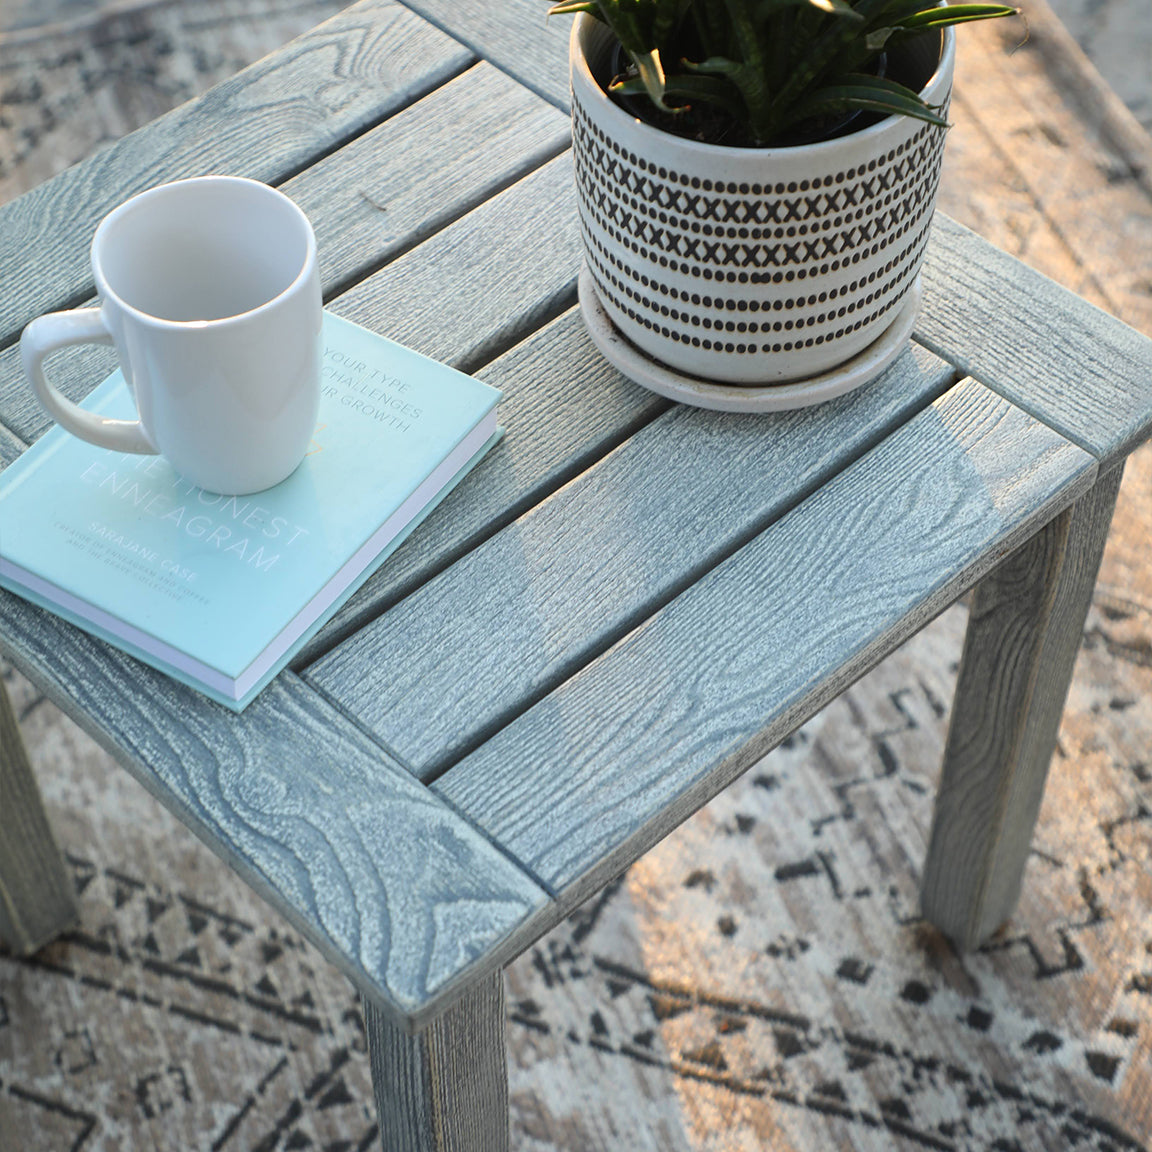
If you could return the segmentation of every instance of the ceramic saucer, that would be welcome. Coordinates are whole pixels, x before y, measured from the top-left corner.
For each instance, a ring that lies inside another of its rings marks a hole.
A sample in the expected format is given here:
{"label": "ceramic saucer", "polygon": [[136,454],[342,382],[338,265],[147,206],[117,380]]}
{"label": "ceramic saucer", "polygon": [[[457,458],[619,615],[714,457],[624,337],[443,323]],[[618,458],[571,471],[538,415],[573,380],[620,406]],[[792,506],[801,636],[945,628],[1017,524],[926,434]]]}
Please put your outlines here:
{"label": "ceramic saucer", "polygon": [[765,386],[711,383],[698,377],[682,374],[648,356],[618,332],[601,304],[588,268],[583,266],[579,278],[579,300],[583,318],[594,343],[610,363],[630,379],[667,398],[698,407],[731,412],[762,412],[790,410],[820,403],[860,387],[878,377],[903,350],[911,334],[920,305],[922,290],[919,275],[891,324],[869,347],[837,368],[805,380]]}

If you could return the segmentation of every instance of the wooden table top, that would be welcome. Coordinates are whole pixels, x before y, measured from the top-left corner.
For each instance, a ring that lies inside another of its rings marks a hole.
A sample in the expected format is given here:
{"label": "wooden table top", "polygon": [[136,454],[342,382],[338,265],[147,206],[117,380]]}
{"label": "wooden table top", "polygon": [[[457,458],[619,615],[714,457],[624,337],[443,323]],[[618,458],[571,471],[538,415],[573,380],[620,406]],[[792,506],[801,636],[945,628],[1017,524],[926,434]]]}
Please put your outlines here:
{"label": "wooden table top", "polygon": [[[0,649],[401,1024],[423,1026],[473,980],[511,959],[961,593],[1147,436],[1152,418],[1152,343],[939,216],[924,271],[925,299],[914,342],[879,382],[820,407],[779,415],[733,416],[675,406],[624,379],[592,348],[575,303],[580,254],[567,121],[566,20],[547,21],[535,1],[365,0],[211,91],[0,209],[0,463],[8,463],[49,426],[19,370],[18,333],[33,316],[92,298],[88,246],[97,221],[125,197],[166,180],[214,172],[250,176],[282,187],[315,223],[330,310],[501,387],[506,438],[240,717],[13,596],[0,592]],[[90,347],[61,358],[55,373],[62,390],[78,400],[115,366],[108,349]]]}

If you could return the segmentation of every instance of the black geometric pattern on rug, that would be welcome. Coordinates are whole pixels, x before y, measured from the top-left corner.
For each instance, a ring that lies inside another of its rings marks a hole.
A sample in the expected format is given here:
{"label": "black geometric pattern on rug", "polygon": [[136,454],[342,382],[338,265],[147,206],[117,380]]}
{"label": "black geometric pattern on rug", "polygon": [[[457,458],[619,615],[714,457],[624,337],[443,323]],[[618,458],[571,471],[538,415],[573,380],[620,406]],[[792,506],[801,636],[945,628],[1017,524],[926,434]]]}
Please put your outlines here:
{"label": "black geometric pattern on rug", "polygon": [[[888,1036],[838,1026],[805,1013],[651,977],[588,944],[625,883],[622,877],[525,957],[542,994],[509,1000],[509,1025],[621,1059],[658,1067],[678,1078],[707,1082],[728,1092],[889,1132],[910,1148],[967,1149],[982,1113],[1008,1110],[1015,1135],[993,1147],[1027,1149],[1049,1129],[1057,1127],[1069,1148],[1133,1152],[1146,1147],[1135,1135],[1092,1111],[974,1067],[951,1063]],[[168,1015],[177,1031],[188,1021],[225,1036],[239,1036],[269,1051],[269,1068],[202,1143],[214,1152],[241,1147],[260,1152],[310,1148],[342,1152],[374,1148],[377,1138],[370,1088],[362,1074],[348,1082],[351,1063],[362,1073],[366,1050],[358,1005],[352,991],[338,1017],[318,1013],[308,990],[287,999],[280,988],[313,974],[314,953],[288,930],[245,922],[189,895],[161,891],[135,876],[69,855],[78,893],[91,911],[92,888],[101,889],[107,918],[92,931],[74,931],[40,955],[20,962],[32,971]],[[945,991],[929,980],[906,980],[874,960],[839,952],[831,957],[833,980],[891,998],[913,1014]],[[287,1068],[289,1056],[304,1042],[322,1047],[325,1063],[299,1095],[283,1102],[259,1136],[235,1140],[242,1123]],[[39,1087],[3,1077],[0,1093],[62,1121],[71,1152],[84,1152],[98,1133],[99,1116]],[[1031,1055],[1074,1050],[1092,1075],[1111,1083],[1122,1073],[1123,1053],[1098,1051],[1050,1027],[1013,1035],[1009,1024],[1000,1042]],[[189,1101],[196,1072],[177,1060],[139,1076],[130,1087],[137,1110],[149,1120]],[[1084,966],[1074,935],[1106,915],[1086,892],[1083,919],[1060,930],[1063,960],[1053,964],[1027,936],[1003,938],[988,949],[1022,948],[1034,959],[1036,979],[1053,978]],[[816,882],[832,900],[851,900],[832,853],[819,852],[776,868],[779,884]],[[99,1063],[90,1027],[60,1036],[51,1062],[68,1077]],[[813,941],[799,935],[775,939],[765,949],[779,964],[812,964]],[[548,992],[575,985],[589,1008],[574,1019],[549,1002]],[[318,1145],[309,1134],[309,1115],[323,1113],[351,1135]],[[986,1036],[998,1027],[994,1012],[975,1004],[956,1022]],[[717,885],[712,871],[693,868],[683,886],[706,894]],[[717,935],[732,938],[740,926],[730,913],[716,918]],[[673,1024],[686,1039],[663,1050],[657,1033]],[[1118,1019],[1111,1024],[1120,1041],[1131,1041],[1138,1025]],[[748,836],[756,820],[745,814],[725,835]],[[1152,972],[1134,980],[1131,990],[1144,998],[1152,989]],[[773,790],[772,776],[760,773],[752,787]],[[854,818],[845,789],[843,820]],[[9,1022],[0,999],[0,1030]],[[936,1119],[945,1100],[949,1118]]]}
{"label": "black geometric pattern on rug", "polygon": [[[921,750],[939,747],[953,669],[932,669],[912,655],[891,661],[800,731],[661,846],[530,950],[508,972],[508,1017],[513,1085],[531,1083],[537,1061],[598,1061],[591,1095],[612,1098],[611,1082],[657,1073],[671,1086],[671,1101],[700,1089],[740,1107],[760,1108],[804,1135],[794,1146],[817,1151],[833,1131],[844,1147],[973,1150],[1089,1149],[1110,1152],[1145,1150],[1144,1133],[1124,1120],[1125,1085],[1147,1081],[1152,987],[1152,925],[1133,923],[1106,893],[1140,875],[1152,836],[1147,765],[1114,761],[1109,771],[1130,787],[1123,803],[1089,829],[1099,848],[1072,864],[1060,919],[1038,923],[1023,914],[974,956],[961,960],[917,915],[914,876],[882,865],[901,804],[926,819],[931,777]],[[158,884],[140,869],[69,852],[84,926],[28,961],[0,958],[0,1103],[51,1119],[55,1137],[41,1148],[95,1152],[121,1131],[158,1130],[197,1108],[210,1116],[195,1145],[215,1150],[312,1148],[335,1152],[374,1147],[376,1127],[359,1006],[352,987],[274,916],[237,916],[232,893]],[[1028,995],[1080,1003],[1101,974],[1112,981],[1109,1007],[1089,1029],[1036,1010]],[[142,1048],[121,1082],[108,1084],[107,1045],[131,1035],[142,1017],[168,1038]],[[1046,848],[1038,836],[1033,886],[1069,868]],[[86,1011],[60,1024],[44,992],[55,1001],[78,995]],[[1104,715],[1127,716],[1138,703],[1112,693],[1103,702]],[[1102,973],[1102,936],[1123,944],[1112,971]],[[37,1036],[42,1058],[25,1060],[15,1028]],[[1096,618],[1085,651],[1103,653],[1107,622]],[[692,959],[666,954],[665,943],[684,932]],[[513,1098],[513,1137],[522,1125],[523,1090]],[[229,1067],[226,1092],[213,1083],[212,1064]],[[29,1005],[24,983],[39,988],[40,1001]],[[628,934],[656,941],[651,953]]]}
{"label": "black geometric pattern on rug", "polygon": [[[889,663],[741,781],[646,861],[526,954],[508,973],[514,1149],[586,1152],[642,1145],[588,1137],[589,1132],[626,1128],[648,1073],[660,1084],[659,1115],[689,1115],[698,1096],[719,1099],[727,1122],[643,1148],[713,1147],[730,1130],[733,1148],[786,1147],[804,1152],[952,1146],[965,1152],[1145,1148],[1152,1121],[1152,892],[1152,617],[1147,606],[1098,590],[1084,645],[1085,683],[1072,703],[1029,868],[1023,905],[1004,936],[961,963],[916,917],[915,886],[950,685],[936,651]],[[36,762],[81,895],[83,929],[28,963],[0,954],[0,1152],[374,1147],[376,1130],[358,1007],[351,986],[222,869],[170,854],[164,826],[93,812],[47,741]],[[4,52],[0,199],[16,193],[15,177],[39,180],[244,64],[273,17],[298,15],[302,30],[342,6],[341,0],[229,0],[201,5],[162,3],[102,20],[95,33]],[[759,1141],[745,1106],[787,1134]],[[32,694],[19,711],[31,729],[48,706]],[[679,954],[669,944],[677,918],[688,941]],[[592,1070],[585,1085],[573,1085],[575,1064]],[[1036,208],[1029,200],[1020,229],[1034,227]],[[83,773],[119,772],[102,761]],[[605,1128],[582,1122],[598,1109]]]}
{"label": "black geometric pattern on rug", "polygon": [[[361,1014],[352,989],[339,1015],[318,1012],[310,989],[288,994],[282,985],[301,986],[322,962],[293,932],[240,920],[198,896],[160,890],[139,877],[68,854],[85,913],[85,928],[69,933],[37,955],[18,962],[38,975],[160,1014],[176,1035],[190,1024],[220,1039],[234,1037],[267,1053],[264,1070],[252,1080],[241,1098],[203,1138],[203,1147],[218,1150],[241,1147],[256,1150],[322,1147],[327,1152],[374,1147],[378,1137],[369,1085],[359,1083],[354,1097],[345,1078],[351,1060],[367,1061]],[[148,1121],[190,1103],[200,1074],[185,1058],[175,1057],[138,1075],[128,1087],[135,1112]],[[99,1115],[70,1106],[64,1093],[54,1095],[36,1084],[5,1077],[0,1089],[12,1099],[76,1121],[73,1152],[83,1152],[99,1133]],[[320,1066],[300,1093],[280,1103],[261,1133],[239,1132],[249,1113],[268,1097],[301,1044],[321,1052]],[[67,1032],[56,1039],[52,1063],[64,1080],[99,1064],[92,1026]],[[350,1136],[317,1146],[306,1129],[309,1113],[322,1114]],[[106,915],[92,927],[90,913],[101,907]]]}

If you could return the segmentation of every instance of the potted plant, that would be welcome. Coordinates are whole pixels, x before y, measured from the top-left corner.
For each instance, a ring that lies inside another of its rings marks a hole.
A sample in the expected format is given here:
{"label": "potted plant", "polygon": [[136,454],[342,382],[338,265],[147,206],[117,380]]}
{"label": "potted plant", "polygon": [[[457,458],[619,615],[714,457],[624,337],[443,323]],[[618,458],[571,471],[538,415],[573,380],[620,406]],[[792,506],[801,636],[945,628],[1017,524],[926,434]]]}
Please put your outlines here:
{"label": "potted plant", "polygon": [[918,276],[937,190],[952,79],[955,23],[1014,14],[1018,9],[987,3],[936,5],[930,0],[565,0],[550,12],[576,14],[570,45],[574,165],[585,256],[580,295],[586,316],[606,317],[614,331],[600,346],[635,378],[673,376],[731,385],[795,384],[788,396],[810,403],[871,379],[902,349],[918,304]]}

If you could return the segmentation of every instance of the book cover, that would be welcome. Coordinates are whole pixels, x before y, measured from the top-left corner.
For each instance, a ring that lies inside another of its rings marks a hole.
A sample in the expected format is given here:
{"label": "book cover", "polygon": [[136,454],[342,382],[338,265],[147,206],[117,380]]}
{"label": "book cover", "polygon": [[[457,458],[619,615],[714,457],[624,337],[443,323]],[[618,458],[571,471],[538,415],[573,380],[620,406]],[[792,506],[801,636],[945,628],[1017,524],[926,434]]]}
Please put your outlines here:
{"label": "book cover", "polygon": [[[43,606],[239,711],[253,698],[500,437],[496,422],[497,389],[326,312],[319,424],[308,455],[293,475],[274,488],[250,496],[230,497],[207,492],[184,480],[162,457],[110,453],[54,427],[0,475],[0,585]],[[136,410],[119,370],[93,391],[83,406],[112,417],[132,419]]]}

